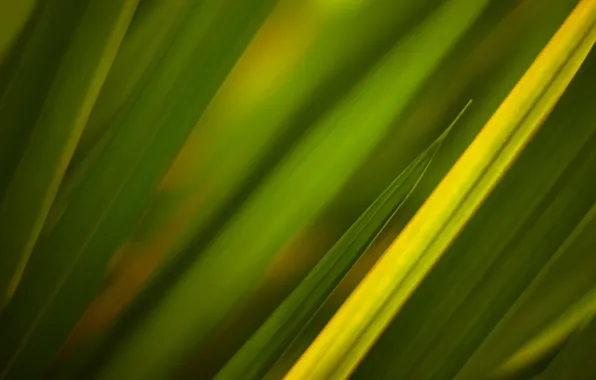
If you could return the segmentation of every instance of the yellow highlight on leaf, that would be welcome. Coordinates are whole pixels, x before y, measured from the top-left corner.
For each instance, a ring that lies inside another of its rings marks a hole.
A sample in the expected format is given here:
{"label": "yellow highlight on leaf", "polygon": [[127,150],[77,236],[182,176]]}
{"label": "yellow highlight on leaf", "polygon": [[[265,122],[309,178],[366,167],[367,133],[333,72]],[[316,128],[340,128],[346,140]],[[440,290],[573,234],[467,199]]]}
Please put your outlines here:
{"label": "yellow highlight on leaf", "polygon": [[[285,380],[318,379],[340,379],[347,378],[387,326],[467,223],[546,118],[586,57],[596,39],[596,0],[582,0],[577,6],[464,153],[417,213],[286,376]],[[385,284],[380,290],[379,283]]]}

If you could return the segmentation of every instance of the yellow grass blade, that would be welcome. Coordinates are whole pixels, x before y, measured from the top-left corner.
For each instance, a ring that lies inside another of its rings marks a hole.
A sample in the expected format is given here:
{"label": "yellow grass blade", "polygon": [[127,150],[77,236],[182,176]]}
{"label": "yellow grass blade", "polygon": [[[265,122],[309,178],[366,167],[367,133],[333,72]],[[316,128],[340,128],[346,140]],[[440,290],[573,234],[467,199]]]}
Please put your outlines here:
{"label": "yellow grass blade", "polygon": [[537,130],[587,55],[596,38],[592,32],[596,19],[596,2],[591,0],[581,1],[469,147],[418,212],[306,352],[286,376],[287,380],[347,378],[364,355],[467,222]]}

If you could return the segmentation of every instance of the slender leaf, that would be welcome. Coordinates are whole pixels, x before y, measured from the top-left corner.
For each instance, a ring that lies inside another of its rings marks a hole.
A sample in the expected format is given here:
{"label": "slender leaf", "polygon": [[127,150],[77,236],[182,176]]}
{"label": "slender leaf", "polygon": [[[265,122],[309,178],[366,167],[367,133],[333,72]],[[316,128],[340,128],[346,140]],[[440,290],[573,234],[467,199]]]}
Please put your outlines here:
{"label": "slender leaf", "polygon": [[72,33],[76,27],[89,0],[49,0],[40,4],[36,21],[29,32],[24,35],[19,47],[21,51],[15,57],[11,57],[11,67],[4,80],[0,101],[0,195],[3,195],[13,176],[29,137],[40,115],[62,59],[68,48]]}
{"label": "slender leaf", "polygon": [[328,297],[355,262],[377,237],[417,184],[447,134],[443,134],[396,178],[338,241],[317,265],[311,270],[309,274],[275,311],[258,331],[243,346],[217,375],[215,379],[261,379],[269,367],[283,352],[289,344]]}
{"label": "slender leaf", "polygon": [[594,217],[596,208],[592,207],[584,218],[524,292],[499,324],[470,358],[458,375],[458,379],[466,379],[496,372],[500,373],[511,372],[534,362],[566,338],[577,327],[578,323],[587,318],[593,313],[593,292],[596,287],[593,280],[596,276],[596,264],[593,253],[594,237]]}
{"label": "slender leaf", "polygon": [[7,53],[17,39],[19,34],[23,29],[28,19],[36,6],[37,1],[35,0],[12,1],[8,0],[2,0],[0,3],[0,64],[1,64]]}
{"label": "slender leaf", "polygon": [[544,372],[535,378],[537,380],[587,380],[596,377],[596,363],[594,360],[594,352],[596,352],[596,319],[592,319],[586,327],[577,332],[565,345],[562,350]]}
{"label": "slender leaf", "polygon": [[183,23],[188,11],[194,4],[194,0],[175,0],[169,1],[148,0],[141,2],[122,43],[93,109],[71,162],[63,184],[60,188],[48,217],[49,221],[44,228],[48,233],[62,216],[68,204],[69,197],[83,185],[93,166],[115,133],[139,92],[146,86],[157,66]]}
{"label": "slender leaf", "polygon": [[127,101],[142,88],[171,43],[183,22],[186,15],[193,4],[193,0],[174,0],[170,1],[146,0],[141,2],[112,67],[92,112],[88,124],[83,132],[78,153],[84,156],[88,149],[105,133],[105,129]]}

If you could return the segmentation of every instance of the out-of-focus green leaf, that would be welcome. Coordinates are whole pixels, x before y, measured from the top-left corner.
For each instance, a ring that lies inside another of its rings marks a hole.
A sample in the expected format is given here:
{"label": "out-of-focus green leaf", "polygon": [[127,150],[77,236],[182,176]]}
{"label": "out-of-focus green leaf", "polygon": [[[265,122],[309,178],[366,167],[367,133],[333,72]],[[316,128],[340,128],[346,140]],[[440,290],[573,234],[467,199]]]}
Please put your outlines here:
{"label": "out-of-focus green leaf", "polygon": [[35,24],[22,43],[20,54],[16,57],[12,57],[11,70],[4,74],[0,102],[0,197],[4,194],[18,164],[30,134],[43,109],[48,94],[53,83],[56,72],[69,45],[69,39],[79,20],[89,0],[49,0],[39,5],[40,9]]}
{"label": "out-of-focus green leaf", "polygon": [[0,289],[3,294],[0,304],[6,303],[15,291],[48,212],[79,138],[136,7],[137,0],[115,0],[111,1],[91,2],[85,12],[76,31],[76,37],[71,43],[62,61],[49,90],[41,112],[29,139],[22,158],[6,191],[0,207],[0,239],[4,254],[0,256]]}
{"label": "out-of-focus green leaf", "polygon": [[[315,125],[313,129],[274,171],[206,250],[167,293],[162,302],[142,320],[116,350],[115,354],[102,373],[102,378],[129,377],[160,378],[172,364],[174,353],[183,354],[204,337],[245,295],[254,285],[276,252],[287,239],[310,222],[323,206],[342,186],[362,160],[384,135],[394,118],[405,106],[437,65],[484,7],[485,1],[450,1],[395,47],[340,103]],[[197,300],[196,291],[202,289],[202,296]]]}
{"label": "out-of-focus green leaf", "polygon": [[151,0],[145,0],[140,3],[120,49],[98,98],[95,106],[81,138],[80,145],[77,149],[83,156],[92,145],[106,132],[102,129],[107,127],[126,101],[143,88],[174,38],[194,2],[193,0],[173,0],[169,1]]}
{"label": "out-of-focus green leaf", "polygon": [[[532,137],[550,111],[585,58],[594,42],[591,32],[596,16],[596,2],[582,1],[570,16],[480,133],[404,230],[289,373],[286,379],[339,378],[347,377],[397,313],[403,306],[478,209]],[[450,356],[462,354],[462,350],[453,351],[433,341],[434,345],[425,347],[423,360],[417,360],[414,368],[402,366],[403,374],[392,378],[450,378],[458,360],[447,361]],[[443,329],[441,334],[449,336],[457,331],[465,338],[464,329]],[[405,355],[398,360],[412,360]],[[462,299],[466,294],[457,294]]]}
{"label": "out-of-focus green leaf", "polygon": [[24,0],[18,1],[4,0],[0,0],[0,65],[1,65],[5,56],[23,29],[27,21],[34,9],[37,3],[37,0]]}
{"label": "out-of-focus green leaf", "polygon": [[[48,236],[38,242],[15,296],[0,316],[0,367],[7,378],[33,378],[44,370],[54,354],[63,342],[104,280],[109,259],[141,217],[154,191],[182,144],[236,60],[273,4],[273,0],[217,1],[197,2],[188,12],[184,25],[155,70],[153,75],[122,118],[116,121],[122,124],[115,128],[115,133],[92,168],[84,185],[73,192],[64,214]],[[31,358],[35,358],[38,365],[30,366]],[[91,9],[106,1],[92,0],[97,3]],[[85,37],[84,32],[76,37]]]}
{"label": "out-of-focus green leaf", "polygon": [[113,136],[134,101],[136,95],[146,86],[158,63],[165,53],[183,23],[188,11],[194,5],[194,0],[174,0],[170,1],[146,0],[140,3],[111,68],[91,113],[71,162],[63,184],[60,188],[48,217],[49,221],[45,227],[46,232],[51,230],[63,214],[67,206],[69,197],[83,184],[93,166]]}
{"label": "out-of-focus green leaf", "polygon": [[586,322],[596,314],[596,289],[593,288],[581,299],[575,304],[570,306],[563,314],[537,336],[527,343],[501,366],[495,372],[495,376],[509,375],[525,368],[533,364],[547,355],[568,338],[574,330],[581,329]]}
{"label": "out-of-focus green leaf", "polygon": [[596,270],[596,256],[594,252],[596,248],[596,223],[594,217],[596,213],[596,207],[593,207],[557,251],[511,308],[507,314],[480,346],[459,373],[457,379],[481,378],[495,373],[500,375],[513,372],[535,362],[564,340],[583,321],[590,318],[595,312]]}
{"label": "out-of-focus green leaf", "polygon": [[565,345],[561,351],[550,364],[544,372],[535,378],[535,380],[589,380],[596,377],[596,362],[593,355],[596,351],[596,319],[592,319],[588,326],[577,331]]}
{"label": "out-of-focus green leaf", "polygon": [[274,312],[263,325],[243,346],[216,376],[218,380],[245,379],[261,379],[273,362],[279,358],[289,344],[304,327],[362,254],[378,236],[417,184],[443,141],[448,130],[442,135],[397,177],[360,217],[311,271],[308,275]]}

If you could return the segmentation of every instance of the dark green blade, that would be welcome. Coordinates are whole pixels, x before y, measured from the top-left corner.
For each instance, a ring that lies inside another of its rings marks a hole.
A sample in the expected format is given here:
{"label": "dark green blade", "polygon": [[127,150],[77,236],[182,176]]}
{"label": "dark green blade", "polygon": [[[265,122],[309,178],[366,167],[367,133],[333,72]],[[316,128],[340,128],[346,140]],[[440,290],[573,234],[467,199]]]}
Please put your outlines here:
{"label": "dark green blade", "polygon": [[[46,218],[76,145],[106,77],[137,4],[137,0],[115,0],[111,1],[91,2],[85,11],[75,32],[75,36],[61,61],[41,110],[40,115],[30,135],[22,156],[0,205],[0,237],[3,253],[0,257],[0,290],[2,294],[0,306],[6,303],[15,291]],[[20,94],[8,92],[0,105],[0,120],[4,115],[2,106],[11,102],[11,97],[20,98]],[[34,62],[24,61],[23,67]],[[18,124],[4,127],[19,128]],[[28,55],[23,59],[33,59]]]}
{"label": "dark green blade", "polygon": [[37,0],[26,0],[14,2],[9,0],[0,0],[0,67],[2,64],[4,59],[18,38],[19,34],[23,31],[25,25],[37,4]]}
{"label": "dark green blade", "polygon": [[596,206],[593,206],[556,252],[491,333],[471,357],[458,375],[457,379],[466,379],[492,373],[499,376],[516,372],[537,362],[559,345],[584,321],[589,318],[596,312],[594,295],[596,291],[596,256],[593,252],[596,248]]}
{"label": "dark green blade", "polygon": [[596,361],[593,359],[596,352],[596,319],[592,319],[587,326],[576,332],[566,344],[561,351],[550,364],[544,372],[535,378],[535,380],[590,380],[596,378]]}

